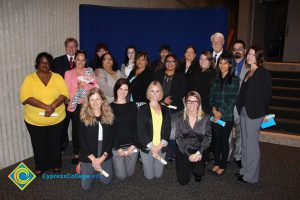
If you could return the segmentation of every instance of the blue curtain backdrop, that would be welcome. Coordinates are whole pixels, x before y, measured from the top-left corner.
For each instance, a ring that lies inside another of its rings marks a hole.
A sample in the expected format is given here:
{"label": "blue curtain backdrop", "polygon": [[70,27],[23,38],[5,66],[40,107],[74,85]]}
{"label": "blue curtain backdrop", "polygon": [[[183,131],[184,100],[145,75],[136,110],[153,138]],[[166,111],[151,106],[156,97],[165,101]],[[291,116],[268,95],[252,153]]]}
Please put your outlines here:
{"label": "blue curtain backdrop", "polygon": [[125,47],[131,44],[136,46],[138,51],[143,50],[147,51],[151,61],[155,60],[159,58],[159,48],[161,44],[169,44],[173,53],[180,59],[184,57],[184,50],[187,45],[191,44],[197,49],[197,58],[202,50],[211,50],[210,36],[217,31],[223,33],[226,39],[227,31],[227,8],[177,9],[159,9],[125,8],[108,7],[88,5],[80,5],[80,48],[87,51],[88,55],[88,63],[92,62],[97,43],[107,43],[119,65],[123,64]]}

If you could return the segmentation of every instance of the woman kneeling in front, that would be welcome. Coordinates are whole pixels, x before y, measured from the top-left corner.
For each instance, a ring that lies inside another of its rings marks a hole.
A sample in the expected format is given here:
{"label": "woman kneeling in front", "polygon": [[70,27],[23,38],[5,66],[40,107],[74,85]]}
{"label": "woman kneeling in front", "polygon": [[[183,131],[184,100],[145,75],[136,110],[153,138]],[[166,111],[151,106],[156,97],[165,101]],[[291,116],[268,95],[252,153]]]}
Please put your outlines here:
{"label": "woman kneeling in front", "polygon": [[113,113],[107,102],[106,98],[101,90],[97,88],[93,88],[95,89],[90,90],[84,103],[80,113],[79,135],[79,139],[81,150],[79,160],[80,158],[80,162],[81,174],[88,175],[90,176],[86,178],[81,180],[81,187],[86,190],[90,189],[95,178],[99,177],[101,182],[105,184],[109,184],[112,179],[112,152],[113,134],[113,130],[112,126],[114,117]]}
{"label": "woman kneeling in front", "polygon": [[114,125],[114,131],[113,156],[113,164],[115,173],[117,178],[121,180],[133,175],[135,170],[135,165],[138,157],[137,140],[137,125],[136,121],[137,109],[135,102],[130,102],[128,97],[130,85],[128,80],[124,78],[120,78],[116,83],[114,87],[114,102],[110,104],[115,116]]}
{"label": "woman kneeling in front", "polygon": [[176,151],[176,155],[175,159],[176,163],[176,170],[177,178],[178,182],[182,185],[186,185],[190,180],[190,173],[192,172],[197,182],[201,181],[201,177],[203,176],[205,172],[206,162],[202,155],[203,151],[207,149],[211,141],[212,134],[211,129],[211,124],[209,119],[209,115],[205,114],[202,110],[201,103],[201,98],[199,94],[195,91],[189,91],[185,98],[185,102],[184,111],[179,115],[177,123],[176,134],[176,140],[178,147]]}
{"label": "woman kneeling in front", "polygon": [[161,158],[165,159],[167,147],[170,135],[171,128],[170,113],[169,109],[165,106],[160,105],[159,101],[163,98],[163,91],[161,85],[158,81],[152,81],[148,87],[146,95],[148,100],[151,102],[139,108],[137,116],[138,134],[138,142],[141,148],[140,153],[143,165],[144,175],[146,179],[161,178],[163,171],[163,164],[160,162]]}

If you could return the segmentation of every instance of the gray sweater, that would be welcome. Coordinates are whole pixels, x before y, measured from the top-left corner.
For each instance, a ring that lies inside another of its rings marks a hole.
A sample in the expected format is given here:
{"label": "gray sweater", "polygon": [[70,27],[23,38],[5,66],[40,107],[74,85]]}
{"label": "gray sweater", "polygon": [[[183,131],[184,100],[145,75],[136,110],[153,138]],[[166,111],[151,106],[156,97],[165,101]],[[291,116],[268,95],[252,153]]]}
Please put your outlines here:
{"label": "gray sweater", "polygon": [[210,144],[212,135],[211,124],[210,120],[209,119],[209,115],[205,114],[202,118],[202,119],[196,122],[193,129],[191,127],[188,121],[189,120],[184,120],[183,116],[183,112],[182,111],[179,115],[177,122],[176,135],[176,140],[179,150],[184,154],[188,156],[198,151],[202,154],[204,150],[208,148]]}

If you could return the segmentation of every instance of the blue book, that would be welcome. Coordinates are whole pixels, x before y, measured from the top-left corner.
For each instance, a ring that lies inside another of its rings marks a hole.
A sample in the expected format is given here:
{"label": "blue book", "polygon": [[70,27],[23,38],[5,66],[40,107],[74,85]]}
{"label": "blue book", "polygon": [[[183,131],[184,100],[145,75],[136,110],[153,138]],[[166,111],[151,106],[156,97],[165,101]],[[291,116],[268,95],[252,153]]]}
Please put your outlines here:
{"label": "blue book", "polygon": [[[224,121],[219,119],[219,120],[216,121],[216,123],[224,127],[226,125],[226,121],[225,123]],[[215,117],[211,116],[210,120],[211,122],[214,118]]]}
{"label": "blue book", "polygon": [[261,125],[262,130],[263,129],[276,125],[275,120],[274,121],[275,115],[274,114],[270,114],[265,117],[269,120],[265,121],[263,121]]}

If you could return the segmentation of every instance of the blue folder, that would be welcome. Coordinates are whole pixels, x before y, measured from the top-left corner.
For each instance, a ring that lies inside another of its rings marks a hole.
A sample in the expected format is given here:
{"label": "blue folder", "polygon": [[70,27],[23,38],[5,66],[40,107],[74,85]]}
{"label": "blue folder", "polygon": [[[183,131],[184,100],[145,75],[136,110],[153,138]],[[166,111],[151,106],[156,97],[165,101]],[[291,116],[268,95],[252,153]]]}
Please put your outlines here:
{"label": "blue folder", "polygon": [[263,129],[276,125],[274,118],[271,118],[266,121],[262,122],[261,127]]}

